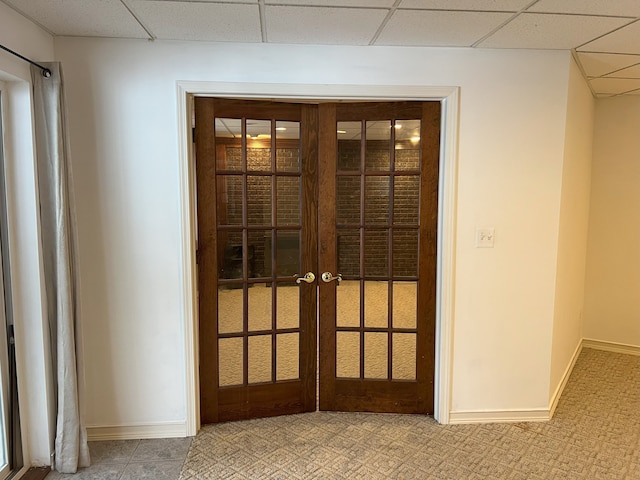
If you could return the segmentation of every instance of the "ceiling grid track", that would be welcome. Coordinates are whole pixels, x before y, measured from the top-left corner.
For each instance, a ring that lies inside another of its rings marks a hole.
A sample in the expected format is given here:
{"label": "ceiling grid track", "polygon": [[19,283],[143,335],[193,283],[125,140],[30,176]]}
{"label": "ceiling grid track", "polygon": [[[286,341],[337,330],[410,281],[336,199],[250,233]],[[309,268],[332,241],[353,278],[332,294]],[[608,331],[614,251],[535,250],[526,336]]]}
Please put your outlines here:
{"label": "ceiling grid track", "polygon": [[394,14],[398,8],[402,1],[403,0],[395,0],[394,4],[391,7],[375,33],[369,43],[368,46],[374,45],[389,21]]}
{"label": "ceiling grid track", "polygon": [[490,32],[472,44],[471,47],[476,48],[480,44],[510,23],[523,13],[540,1],[538,0],[534,0],[529,4],[524,7],[513,15],[507,20]]}
{"label": "ceiling grid track", "polygon": [[[609,35],[617,32],[637,22],[640,20],[640,17],[630,21],[630,22],[617,28],[607,32],[597,37],[590,39],[589,41],[575,47],[576,51],[581,48],[600,39]],[[621,18],[626,18],[624,17],[618,17]],[[602,53],[600,52],[595,52],[598,53]]]}
{"label": "ceiling grid track", "polygon": [[266,14],[266,8],[264,0],[258,0],[259,13],[260,17],[260,23],[262,43],[268,43],[267,25]]}
{"label": "ceiling grid track", "polygon": [[135,12],[130,5],[128,5],[126,0],[119,0],[122,4],[136,21],[140,26],[149,36],[149,40],[153,41],[157,38],[152,32],[139,17]]}

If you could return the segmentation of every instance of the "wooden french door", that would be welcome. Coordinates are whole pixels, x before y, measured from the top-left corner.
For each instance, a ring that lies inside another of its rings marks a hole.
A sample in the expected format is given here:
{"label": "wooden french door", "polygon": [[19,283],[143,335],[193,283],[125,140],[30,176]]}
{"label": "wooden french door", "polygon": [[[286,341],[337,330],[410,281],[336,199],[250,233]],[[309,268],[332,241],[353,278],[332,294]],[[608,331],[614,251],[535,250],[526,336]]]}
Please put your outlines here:
{"label": "wooden french door", "polygon": [[315,272],[317,263],[317,174],[317,107],[313,105],[239,101],[208,98],[195,98],[198,241],[199,333],[201,421],[207,423],[304,412],[316,410],[316,317],[317,291],[315,282],[295,281],[307,272]]}
{"label": "wooden french door", "polygon": [[318,346],[320,362],[320,410],[432,413],[433,407],[437,203],[440,105],[436,102],[305,104],[196,98],[196,144],[201,421],[207,423],[312,411],[316,409],[316,379]]}
{"label": "wooden french door", "polygon": [[319,268],[330,281],[320,287],[319,323],[320,327],[320,410],[414,413],[433,413],[434,387],[437,223],[440,106],[439,102],[402,102],[398,103],[320,104],[319,156],[320,197],[319,204]]}

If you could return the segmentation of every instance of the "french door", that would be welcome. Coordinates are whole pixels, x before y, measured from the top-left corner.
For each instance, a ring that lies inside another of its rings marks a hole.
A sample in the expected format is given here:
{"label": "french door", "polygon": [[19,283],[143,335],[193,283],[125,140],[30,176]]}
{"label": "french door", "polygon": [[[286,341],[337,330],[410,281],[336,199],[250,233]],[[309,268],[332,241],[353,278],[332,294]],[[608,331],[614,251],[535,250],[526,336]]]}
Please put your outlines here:
{"label": "french door", "polygon": [[319,366],[319,406],[321,410],[433,413],[437,201],[440,110],[439,102],[353,103],[306,104],[195,98],[196,144],[201,421],[208,423],[316,410],[318,391],[316,381]]}
{"label": "french door", "polygon": [[317,108],[311,105],[283,104],[195,98],[197,189],[201,419],[203,423],[313,411],[316,403],[316,313],[317,295],[315,284],[299,281],[301,272],[316,272],[317,199]]}
{"label": "french door", "polygon": [[320,225],[319,270],[340,273],[342,281],[320,286],[320,410],[410,413],[433,413],[433,383],[435,352],[435,306],[437,215],[440,104],[433,102],[333,104],[320,105]]}

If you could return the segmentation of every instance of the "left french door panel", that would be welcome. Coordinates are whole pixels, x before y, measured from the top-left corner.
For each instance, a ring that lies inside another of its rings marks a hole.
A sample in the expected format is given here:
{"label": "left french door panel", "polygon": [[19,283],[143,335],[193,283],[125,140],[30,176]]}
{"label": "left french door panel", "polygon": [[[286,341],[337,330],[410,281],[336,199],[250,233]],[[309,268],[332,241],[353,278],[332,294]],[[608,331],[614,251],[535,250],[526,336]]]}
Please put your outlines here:
{"label": "left french door panel", "polygon": [[317,105],[235,100],[197,97],[195,101],[196,175],[197,191],[200,388],[201,422],[209,423],[314,411],[316,407],[317,328],[316,323],[317,290],[315,280],[304,277],[307,272],[316,272],[317,254]]}

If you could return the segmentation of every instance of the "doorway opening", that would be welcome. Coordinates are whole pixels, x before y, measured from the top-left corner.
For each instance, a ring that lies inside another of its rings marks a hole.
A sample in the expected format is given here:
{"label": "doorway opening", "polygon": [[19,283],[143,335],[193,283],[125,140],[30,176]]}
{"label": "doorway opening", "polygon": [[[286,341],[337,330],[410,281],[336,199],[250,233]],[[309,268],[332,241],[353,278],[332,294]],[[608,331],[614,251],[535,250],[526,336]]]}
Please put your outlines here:
{"label": "doorway opening", "polygon": [[435,340],[436,334],[438,214],[441,102],[369,102],[306,104],[199,98],[195,99],[201,416],[203,423],[303,412],[316,410],[316,371],[319,366],[320,410],[413,413],[434,413]]}
{"label": "doorway opening", "polygon": [[397,85],[346,85],[342,84],[310,85],[283,83],[260,83],[193,81],[178,81],[177,86],[179,169],[181,234],[180,251],[182,270],[182,314],[184,331],[185,367],[185,390],[186,420],[183,434],[190,436],[196,435],[201,425],[199,366],[199,338],[197,258],[196,193],[194,127],[194,102],[199,97],[236,98],[262,100],[314,102],[319,103],[329,100],[341,102],[378,101],[439,101],[442,107],[441,149],[439,191],[439,222],[437,292],[435,377],[434,382],[434,419],[442,424],[449,424],[451,405],[453,353],[453,327],[455,290],[456,215],[457,183],[457,157],[460,101],[460,87],[449,86]]}

